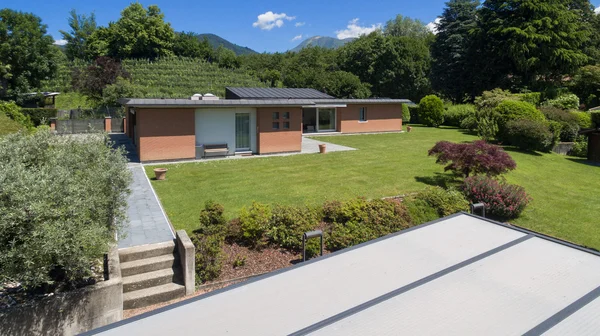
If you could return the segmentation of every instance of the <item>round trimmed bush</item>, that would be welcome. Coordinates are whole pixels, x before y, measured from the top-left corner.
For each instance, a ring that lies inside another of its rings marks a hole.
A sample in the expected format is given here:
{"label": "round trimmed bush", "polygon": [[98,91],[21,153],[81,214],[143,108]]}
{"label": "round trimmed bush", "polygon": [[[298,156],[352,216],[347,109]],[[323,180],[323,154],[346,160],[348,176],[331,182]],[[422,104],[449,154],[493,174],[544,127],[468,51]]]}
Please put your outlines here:
{"label": "round trimmed bush", "polygon": [[570,113],[574,116],[578,124],[581,129],[591,128],[592,126],[592,118],[590,113],[588,112],[571,111]]}
{"label": "round trimmed bush", "polygon": [[506,123],[506,131],[502,133],[502,140],[511,145],[518,147],[523,150],[532,151],[550,151],[555,143],[555,135],[550,128],[548,123],[540,121],[522,119],[520,120],[511,120]]}
{"label": "round trimmed bush", "polygon": [[428,95],[421,99],[419,105],[419,109],[420,119],[422,123],[428,126],[433,127],[439,127],[443,123],[444,119],[444,105],[442,100],[438,97],[434,95]]}
{"label": "round trimmed bush", "polygon": [[499,116],[499,126],[502,130],[503,126],[509,121],[514,120],[526,119],[525,120],[541,121],[545,120],[545,118],[541,111],[540,111],[533,105],[529,103],[521,101],[515,101],[507,100],[500,103],[494,110]]}

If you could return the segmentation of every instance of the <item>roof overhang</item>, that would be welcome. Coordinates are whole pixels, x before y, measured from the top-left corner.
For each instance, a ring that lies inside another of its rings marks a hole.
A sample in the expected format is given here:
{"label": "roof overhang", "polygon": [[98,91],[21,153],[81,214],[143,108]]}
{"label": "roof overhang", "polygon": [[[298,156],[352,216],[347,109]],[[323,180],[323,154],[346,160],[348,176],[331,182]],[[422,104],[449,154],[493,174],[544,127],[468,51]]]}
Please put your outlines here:
{"label": "roof overhang", "polygon": [[301,107],[303,108],[343,108],[347,107],[347,104],[314,104],[312,105],[307,105]]}

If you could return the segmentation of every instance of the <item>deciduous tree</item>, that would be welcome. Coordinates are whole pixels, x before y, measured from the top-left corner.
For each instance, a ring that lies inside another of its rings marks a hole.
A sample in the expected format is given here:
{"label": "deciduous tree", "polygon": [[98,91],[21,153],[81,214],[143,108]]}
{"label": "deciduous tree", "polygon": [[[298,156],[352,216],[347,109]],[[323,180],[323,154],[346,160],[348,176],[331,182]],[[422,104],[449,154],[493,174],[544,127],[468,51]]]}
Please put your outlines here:
{"label": "deciduous tree", "polygon": [[72,28],[70,32],[60,30],[64,40],[66,40],[65,53],[69,60],[80,59],[89,60],[92,56],[92,55],[89,49],[89,39],[96,30],[97,26],[94,12],[89,15],[79,14],[79,16],[73,8],[68,19],[69,26]]}

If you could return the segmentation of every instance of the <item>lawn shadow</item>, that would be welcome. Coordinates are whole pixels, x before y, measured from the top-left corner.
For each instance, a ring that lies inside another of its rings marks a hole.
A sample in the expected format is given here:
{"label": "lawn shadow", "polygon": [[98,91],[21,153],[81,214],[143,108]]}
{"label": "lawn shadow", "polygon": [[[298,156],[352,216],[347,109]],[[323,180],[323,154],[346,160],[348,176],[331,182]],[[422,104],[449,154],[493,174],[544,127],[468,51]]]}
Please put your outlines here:
{"label": "lawn shadow", "polygon": [[587,165],[590,166],[600,167],[600,162],[596,162],[588,160],[584,158],[567,158],[567,160],[581,164]]}
{"label": "lawn shadow", "polygon": [[522,150],[518,148],[509,146],[503,146],[503,149],[508,152],[512,152],[525,154],[535,156],[543,156],[541,153],[533,151],[528,151]]}
{"label": "lawn shadow", "polygon": [[418,182],[426,184],[432,186],[439,186],[444,188],[455,187],[459,186],[460,182],[455,175],[447,173],[441,173],[437,172],[432,176],[416,176],[415,179]]}

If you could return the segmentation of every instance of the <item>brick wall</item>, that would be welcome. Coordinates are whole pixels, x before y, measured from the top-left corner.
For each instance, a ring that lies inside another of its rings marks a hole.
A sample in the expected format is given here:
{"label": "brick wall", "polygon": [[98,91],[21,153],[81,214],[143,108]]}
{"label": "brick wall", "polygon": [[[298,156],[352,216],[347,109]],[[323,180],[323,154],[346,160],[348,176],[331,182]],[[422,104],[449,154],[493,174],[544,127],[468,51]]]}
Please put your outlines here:
{"label": "brick wall", "polygon": [[140,158],[141,161],[152,161],[178,159],[188,159],[195,158],[195,109],[136,109],[136,135],[139,139],[137,144]]}
{"label": "brick wall", "polygon": [[[296,152],[301,151],[302,135],[301,125],[302,115],[302,109],[298,107],[294,108],[288,107],[280,108],[257,108],[257,122],[258,132],[257,141],[258,153],[261,154],[287,152]],[[284,112],[290,112],[290,117],[289,121],[290,129],[283,129],[283,123],[287,121],[283,119]],[[279,121],[273,120],[273,112],[279,112],[280,117]],[[273,129],[273,122],[279,122],[279,130]]]}
{"label": "brick wall", "polygon": [[[389,131],[398,131],[402,130],[402,106],[399,104],[367,104],[363,105],[349,105],[345,108],[337,108],[337,121],[338,131],[345,133],[378,132]],[[366,111],[367,122],[359,122],[360,110],[361,107],[365,107]]]}

